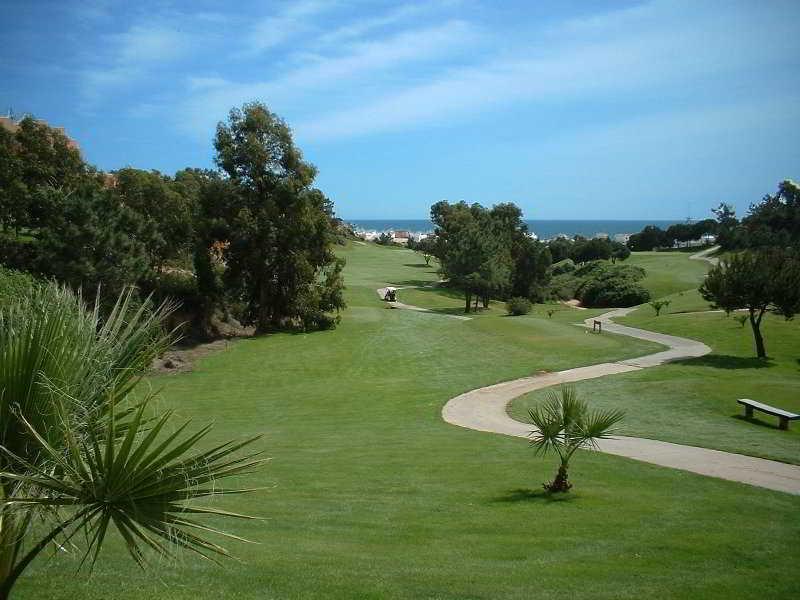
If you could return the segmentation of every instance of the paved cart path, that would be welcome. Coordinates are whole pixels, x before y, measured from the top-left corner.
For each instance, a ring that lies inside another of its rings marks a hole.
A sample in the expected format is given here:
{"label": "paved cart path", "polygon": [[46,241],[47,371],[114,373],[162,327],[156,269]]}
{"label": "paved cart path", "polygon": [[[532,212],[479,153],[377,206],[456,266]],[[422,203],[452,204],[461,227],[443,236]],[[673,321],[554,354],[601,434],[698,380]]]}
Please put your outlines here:
{"label": "paved cart path", "polygon": [[[520,437],[528,437],[532,426],[512,419],[507,412],[507,406],[513,399],[532,391],[558,384],[595,378],[657,366],[675,360],[705,355],[712,350],[705,344],[689,339],[657,333],[613,323],[612,318],[625,315],[633,308],[614,310],[586,321],[586,326],[591,326],[593,320],[601,321],[605,331],[658,343],[667,346],[667,350],[637,358],[582,367],[517,379],[466,392],[448,401],[441,412],[444,420],[451,424],[476,430]],[[800,495],[800,466],[715,450],[636,437],[620,437],[599,442],[599,451],[658,465]]]}

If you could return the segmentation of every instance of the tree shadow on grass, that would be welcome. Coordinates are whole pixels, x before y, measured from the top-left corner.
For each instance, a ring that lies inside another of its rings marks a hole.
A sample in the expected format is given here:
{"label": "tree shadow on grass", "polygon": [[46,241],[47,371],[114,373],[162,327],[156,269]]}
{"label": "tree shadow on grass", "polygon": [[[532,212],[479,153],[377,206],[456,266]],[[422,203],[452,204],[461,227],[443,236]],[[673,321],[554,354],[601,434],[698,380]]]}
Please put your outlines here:
{"label": "tree shadow on grass", "polygon": [[729,355],[713,354],[675,361],[673,363],[688,366],[708,367],[722,369],[754,369],[769,368],[776,365],[770,358],[764,359],[753,357],[745,357]]}
{"label": "tree shadow on grass", "polygon": [[453,315],[471,317],[476,315],[476,312],[465,313],[463,305],[456,307],[443,307],[430,309],[432,312],[440,314]]}
{"label": "tree shadow on grass", "polygon": [[569,492],[552,494],[547,492],[543,489],[517,488],[506,492],[503,494],[492,499],[492,502],[499,503],[513,503],[539,501],[542,502],[561,502],[573,500],[576,496]]}
{"label": "tree shadow on grass", "polygon": [[428,280],[415,280],[411,279],[409,280],[397,281],[391,282],[390,286],[391,285],[395,287],[408,287],[417,286],[421,287],[426,286],[431,286],[436,284],[436,282]]}
{"label": "tree shadow on grass", "polygon": [[427,268],[432,269],[434,268],[430,265],[423,263],[405,263],[403,266],[415,268]]}

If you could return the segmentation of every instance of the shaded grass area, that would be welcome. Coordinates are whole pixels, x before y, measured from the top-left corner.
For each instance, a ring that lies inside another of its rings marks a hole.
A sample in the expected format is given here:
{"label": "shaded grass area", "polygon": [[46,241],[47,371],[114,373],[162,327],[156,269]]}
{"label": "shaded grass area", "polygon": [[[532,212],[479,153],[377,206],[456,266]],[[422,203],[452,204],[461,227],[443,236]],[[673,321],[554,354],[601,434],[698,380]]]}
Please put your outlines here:
{"label": "shaded grass area", "polygon": [[154,386],[166,385],[163,403],[200,422],[216,420],[216,440],[264,432],[263,446],[274,461],[264,472],[248,477],[242,485],[271,486],[268,492],[227,498],[222,507],[267,518],[255,523],[226,523],[234,532],[258,541],[258,545],[228,544],[243,562],[227,562],[223,569],[187,557],[175,565],[157,565],[143,576],[116,541],[109,546],[88,585],[73,575],[77,562],[60,553],[55,561],[38,561],[20,584],[18,598],[117,599],[280,598],[634,598],[713,598],[790,596],[797,588],[795,572],[800,503],[796,497],[589,452],[577,455],[572,472],[576,492],[559,502],[544,501],[537,490],[554,474],[554,460],[535,458],[524,440],[460,429],[442,422],[440,412],[447,399],[465,390],[533,373],[637,355],[655,350],[654,345],[614,336],[590,336],[568,322],[589,312],[564,309],[563,316],[510,318],[489,313],[467,322],[430,314],[385,309],[373,289],[402,278],[428,277],[400,251],[357,245],[346,251],[349,306],[338,329],[314,334],[276,335],[238,342],[227,351],[203,359],[193,373],[151,379]]}
{"label": "shaded grass area", "polygon": [[[740,398],[749,398],[795,412],[800,412],[800,323],[769,315],[765,319],[763,330],[770,358],[765,361],[755,357],[750,326],[743,327],[723,313],[711,312],[696,314],[664,314],[656,318],[648,307],[642,307],[617,322],[629,325],[703,341],[713,349],[711,354],[654,368],[577,383],[578,392],[597,406],[623,408],[628,412],[624,424],[628,434],[752,455],[800,464],[800,424],[792,424],[789,431],[777,430],[777,418],[757,412],[754,422],[742,418],[743,408],[735,402]],[[530,406],[544,398],[544,391],[540,390],[513,402],[511,414],[523,421]]]}

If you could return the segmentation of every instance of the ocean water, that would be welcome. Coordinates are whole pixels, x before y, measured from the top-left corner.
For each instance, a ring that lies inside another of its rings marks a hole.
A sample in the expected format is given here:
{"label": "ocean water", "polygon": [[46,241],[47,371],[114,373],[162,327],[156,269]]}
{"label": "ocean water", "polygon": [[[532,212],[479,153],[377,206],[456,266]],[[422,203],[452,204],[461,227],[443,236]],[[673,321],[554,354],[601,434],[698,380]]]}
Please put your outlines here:
{"label": "ocean water", "polygon": [[[663,229],[673,224],[685,222],[681,220],[526,220],[529,231],[533,232],[541,239],[550,239],[562,233],[571,237],[577,235],[591,237],[599,233],[604,233],[609,235],[638,233],[647,225],[655,225]],[[428,220],[391,219],[383,220],[346,220],[357,231],[378,231],[376,232],[403,230],[415,233],[428,233],[433,231],[434,225]]]}

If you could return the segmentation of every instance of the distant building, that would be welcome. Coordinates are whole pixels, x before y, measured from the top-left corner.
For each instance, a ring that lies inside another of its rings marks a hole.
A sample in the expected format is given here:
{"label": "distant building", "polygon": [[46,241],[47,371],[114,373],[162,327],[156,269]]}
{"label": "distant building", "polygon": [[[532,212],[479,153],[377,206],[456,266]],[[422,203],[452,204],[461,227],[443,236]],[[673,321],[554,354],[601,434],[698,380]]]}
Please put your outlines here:
{"label": "distant building", "polygon": [[687,248],[700,247],[714,244],[716,241],[716,236],[711,234],[704,234],[698,239],[686,241],[682,242],[682,241],[675,240],[673,244],[673,248]]}
{"label": "distant building", "polygon": [[16,132],[18,128],[18,124],[9,116],[0,116],[0,127],[1,127],[12,133]]}
{"label": "distant building", "polygon": [[626,233],[618,233],[613,236],[613,240],[620,243],[627,244],[632,234]]}
{"label": "distant building", "polygon": [[[80,152],[80,148],[77,142],[68,135],[66,133],[64,127],[51,127],[45,120],[39,119],[34,119],[35,122],[55,130],[61,133],[66,138],[68,147],[69,147]],[[13,134],[19,129],[19,122],[23,119],[15,120],[9,113],[5,116],[0,116],[0,126]]]}
{"label": "distant building", "polygon": [[701,236],[700,241],[704,244],[711,245],[716,243],[716,236],[712,234],[705,234]]}
{"label": "distant building", "polygon": [[604,232],[597,232],[593,237],[593,239],[609,239],[609,234]]}
{"label": "distant building", "polygon": [[413,237],[409,231],[402,230],[392,232],[392,238],[393,242],[401,244],[408,244],[409,239]]}

